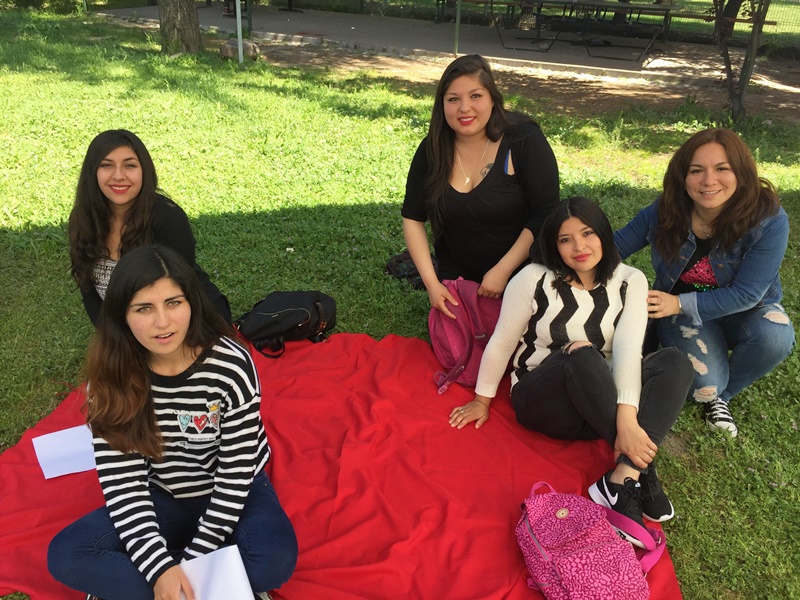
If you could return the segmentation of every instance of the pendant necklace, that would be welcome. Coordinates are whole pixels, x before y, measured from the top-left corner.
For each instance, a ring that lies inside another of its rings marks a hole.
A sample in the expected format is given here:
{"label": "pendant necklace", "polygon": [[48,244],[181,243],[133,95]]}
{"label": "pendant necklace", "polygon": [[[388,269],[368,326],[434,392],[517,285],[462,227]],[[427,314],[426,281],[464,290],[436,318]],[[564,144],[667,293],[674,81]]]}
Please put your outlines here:
{"label": "pendant necklace", "polygon": [[[455,150],[458,163],[463,175],[464,175],[465,179],[464,186],[469,185],[471,179],[466,173],[463,166],[457,147],[456,146]],[[482,162],[488,147],[490,140],[487,136],[487,141],[482,154],[478,162],[479,166]]]}
{"label": "pendant necklace", "polygon": [[705,239],[710,239],[712,234],[707,226],[701,219],[696,209],[693,209],[697,220],[703,231],[703,236],[704,234]]}
{"label": "pendant necklace", "polygon": [[581,287],[579,288],[585,291],[589,291],[593,290],[596,286],[596,284],[592,286],[591,290],[584,284],[580,278],[576,278],[575,283]]}

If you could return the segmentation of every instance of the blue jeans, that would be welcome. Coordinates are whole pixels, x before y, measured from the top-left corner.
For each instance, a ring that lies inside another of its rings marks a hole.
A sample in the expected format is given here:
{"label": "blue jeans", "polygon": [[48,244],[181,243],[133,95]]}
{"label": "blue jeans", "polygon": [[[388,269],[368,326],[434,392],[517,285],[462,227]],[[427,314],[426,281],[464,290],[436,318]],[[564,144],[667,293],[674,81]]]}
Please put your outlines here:
{"label": "blue jeans", "polygon": [[[73,589],[97,596],[105,600],[153,600],[154,589],[133,564],[111,521],[107,508],[103,506],[68,526],[54,537],[48,549],[48,569],[55,579]],[[298,548],[294,530],[287,516],[281,507],[273,487],[265,473],[261,472],[254,479],[241,516],[228,542],[238,546],[251,586],[255,592],[264,592],[278,587],[289,579],[296,564]],[[178,557],[194,536],[199,519],[204,513],[210,497],[178,499],[160,488],[152,486],[151,494],[160,530],[172,555]]]}
{"label": "blue jeans", "polygon": [[694,366],[694,380],[691,390],[692,397],[699,402],[710,402],[717,397],[726,402],[739,392],[770,371],[787,357],[793,348],[795,336],[791,321],[780,304],[768,304],[713,320],[704,321],[701,326],[694,326],[687,315],[678,315],[657,320],[656,324],[659,341],[663,347],[675,347],[686,354]]}
{"label": "blue jeans", "polygon": [[[613,449],[616,437],[617,392],[613,377],[604,357],[593,347],[585,346],[566,354],[559,350],[555,351],[538,366],[524,375],[512,389],[511,398],[518,422],[529,429],[557,439],[576,440],[604,439]],[[690,365],[685,356],[674,349],[663,349],[648,355],[642,360],[642,387],[637,417],[638,423],[654,443],[660,446],[682,409],[692,377]],[[646,470],[638,467],[624,454],[617,460],[641,472]]]}

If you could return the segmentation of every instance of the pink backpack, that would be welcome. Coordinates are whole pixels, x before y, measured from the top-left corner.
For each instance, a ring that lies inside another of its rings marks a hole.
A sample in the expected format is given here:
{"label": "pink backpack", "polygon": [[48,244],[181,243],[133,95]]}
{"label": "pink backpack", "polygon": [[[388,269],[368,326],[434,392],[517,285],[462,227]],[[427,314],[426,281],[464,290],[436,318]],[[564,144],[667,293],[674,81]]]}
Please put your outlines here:
{"label": "pink backpack", "polygon": [[443,282],[459,305],[448,304],[449,309],[456,317],[455,321],[434,307],[430,310],[428,322],[432,348],[443,369],[434,375],[439,394],[443,394],[453,381],[473,388],[476,384],[477,377],[483,352],[495,328],[501,308],[501,300],[476,295],[480,284],[460,278],[456,280],[444,280]]}
{"label": "pink backpack", "polygon": [[[662,531],[642,527],[626,517],[599,505],[581,496],[558,493],[547,483],[539,482],[533,486],[531,493],[522,506],[523,513],[515,529],[517,539],[524,556],[529,573],[528,586],[543,593],[548,600],[582,599],[587,600],[646,600],[649,596],[649,589],[644,576],[657,562],[665,548],[665,537]],[[647,548],[637,555],[632,545],[619,537],[614,527],[624,530],[644,542]],[[549,493],[536,494],[542,488],[547,488]]]}

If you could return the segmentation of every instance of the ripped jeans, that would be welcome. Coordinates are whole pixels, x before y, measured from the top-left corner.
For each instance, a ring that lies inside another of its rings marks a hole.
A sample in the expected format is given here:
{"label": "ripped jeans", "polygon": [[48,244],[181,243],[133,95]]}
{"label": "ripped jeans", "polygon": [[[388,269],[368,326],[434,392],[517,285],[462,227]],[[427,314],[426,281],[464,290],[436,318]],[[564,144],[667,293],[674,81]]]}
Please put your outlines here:
{"label": "ripped jeans", "polygon": [[676,347],[685,353],[692,363],[694,370],[694,381],[690,391],[691,397],[700,402],[710,402],[717,397],[726,402],[739,392],[769,372],[786,358],[793,348],[795,336],[791,321],[782,306],[778,304],[770,304],[705,322],[700,326],[694,326],[687,315],[678,315],[656,320],[659,343],[664,347]]}

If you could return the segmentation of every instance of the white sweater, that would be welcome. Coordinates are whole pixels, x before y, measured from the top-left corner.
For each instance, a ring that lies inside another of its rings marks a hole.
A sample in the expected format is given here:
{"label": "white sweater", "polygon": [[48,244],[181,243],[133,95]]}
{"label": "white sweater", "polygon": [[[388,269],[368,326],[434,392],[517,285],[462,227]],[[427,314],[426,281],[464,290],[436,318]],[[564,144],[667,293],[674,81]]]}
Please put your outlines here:
{"label": "white sweater", "polygon": [[647,279],[639,270],[620,263],[607,284],[590,291],[580,290],[565,283],[557,293],[553,287],[554,273],[540,264],[530,264],[522,269],[509,283],[504,294],[501,312],[497,326],[483,355],[476,387],[476,394],[493,398],[513,354],[512,388],[523,374],[537,367],[552,353],[571,341],[588,340],[605,355],[617,388],[618,402],[638,407],[641,390],[641,353],[647,321]]}

